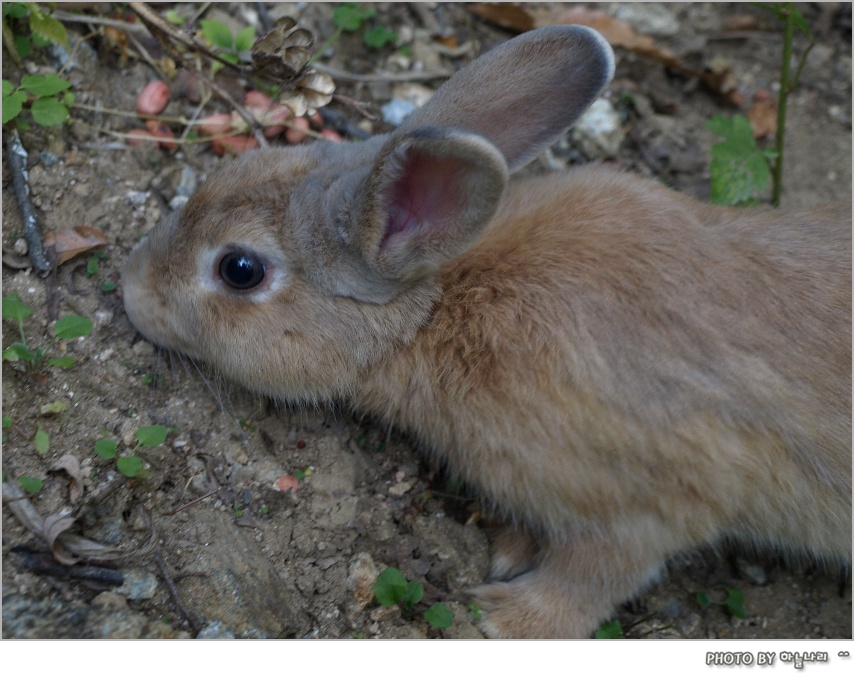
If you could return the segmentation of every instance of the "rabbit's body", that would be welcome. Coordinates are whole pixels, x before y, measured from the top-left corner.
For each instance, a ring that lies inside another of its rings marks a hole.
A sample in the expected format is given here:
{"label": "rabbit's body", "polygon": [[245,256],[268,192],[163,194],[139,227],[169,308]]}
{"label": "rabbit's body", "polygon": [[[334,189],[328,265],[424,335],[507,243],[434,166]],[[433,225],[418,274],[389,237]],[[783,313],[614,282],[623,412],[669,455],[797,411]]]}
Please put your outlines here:
{"label": "rabbit's body", "polygon": [[[509,523],[498,539],[492,583],[478,590],[489,634],[514,637],[583,637],[659,572],[668,556],[726,536],[845,564],[851,555],[851,208],[794,214],[707,206],[646,180],[599,168],[507,184],[507,167],[518,168],[587,106],[611,75],[610,49],[590,30],[564,27],[537,31],[498,48],[456,75],[422,111],[395,133],[346,150],[330,144],[248,154],[205,183],[176,222],[161,226],[132,254],[125,272],[125,303],[131,321],[150,339],[209,362],[229,377],[255,390],[284,399],[342,399],[416,435],[422,445],[476,487]],[[509,105],[527,107],[539,78],[550,92],[558,82],[570,91],[527,130],[499,122]],[[511,72],[515,62],[525,63],[514,86],[490,81],[491,72]],[[463,94],[474,87],[477,100],[495,99],[495,105],[473,106]]]}
{"label": "rabbit's body", "polygon": [[[841,213],[784,215],[771,211],[746,212],[705,206],[647,181],[597,168],[512,185],[499,214],[476,245],[440,272],[443,292],[428,324],[408,346],[369,370],[352,403],[409,430],[474,485],[511,520],[531,531],[545,548],[559,551],[555,574],[536,570],[511,582],[491,585],[480,593],[493,609],[489,628],[497,635],[543,637],[584,636],[657,572],[668,555],[730,535],[756,547],[772,546],[846,562],[851,550],[850,387],[850,285],[838,281],[850,277],[850,232]],[[510,575],[537,562],[525,551],[519,560],[495,559],[496,576]]]}

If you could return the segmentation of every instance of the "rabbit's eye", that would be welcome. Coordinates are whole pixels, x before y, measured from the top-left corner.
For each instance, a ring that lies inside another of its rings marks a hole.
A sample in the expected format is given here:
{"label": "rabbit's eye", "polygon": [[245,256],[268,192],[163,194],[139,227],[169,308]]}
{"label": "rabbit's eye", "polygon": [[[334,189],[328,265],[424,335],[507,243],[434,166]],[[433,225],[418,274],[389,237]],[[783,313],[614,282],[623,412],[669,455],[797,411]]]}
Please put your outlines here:
{"label": "rabbit's eye", "polygon": [[245,290],[251,289],[257,286],[263,281],[266,270],[264,264],[254,254],[243,252],[232,252],[225,255],[222,259],[219,266],[219,273],[224,282],[234,289]]}

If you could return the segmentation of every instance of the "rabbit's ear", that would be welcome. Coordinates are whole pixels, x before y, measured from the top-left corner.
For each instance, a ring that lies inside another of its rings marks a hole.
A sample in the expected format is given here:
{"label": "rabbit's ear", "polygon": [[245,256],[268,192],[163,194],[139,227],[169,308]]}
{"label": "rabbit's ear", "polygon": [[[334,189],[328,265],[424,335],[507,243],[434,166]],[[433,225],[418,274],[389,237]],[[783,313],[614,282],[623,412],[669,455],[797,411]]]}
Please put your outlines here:
{"label": "rabbit's ear", "polygon": [[407,283],[428,274],[469,247],[497,211],[510,171],[522,167],[564,132],[593,101],[613,75],[614,59],[608,43],[595,31],[581,26],[557,26],[534,31],[509,41],[481,57],[452,77],[425,106],[388,137],[375,159],[363,191],[359,213],[358,246],[364,261],[381,280]]}
{"label": "rabbit's ear", "polygon": [[501,153],[480,135],[446,128],[422,128],[407,135],[393,134],[385,144],[376,161],[367,182],[358,238],[358,244],[365,261],[380,277],[404,283],[426,275],[468,248],[495,214],[508,179],[507,166]]}
{"label": "rabbit's ear", "polygon": [[453,76],[422,108],[406,119],[397,132],[407,134],[420,127],[452,127],[477,133],[485,137],[501,151],[511,172],[524,166],[568,129],[596,98],[613,77],[614,57],[610,46],[600,34],[588,27],[561,25],[535,30],[508,41],[483,55]]}

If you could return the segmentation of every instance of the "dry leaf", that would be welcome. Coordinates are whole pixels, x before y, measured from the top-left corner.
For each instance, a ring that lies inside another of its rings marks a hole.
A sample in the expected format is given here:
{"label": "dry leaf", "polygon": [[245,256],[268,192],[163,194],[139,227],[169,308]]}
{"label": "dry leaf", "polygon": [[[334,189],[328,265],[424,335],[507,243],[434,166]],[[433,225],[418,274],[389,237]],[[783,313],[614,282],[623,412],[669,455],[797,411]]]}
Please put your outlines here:
{"label": "dry leaf", "polygon": [[761,138],[775,135],[777,131],[777,106],[776,101],[772,98],[757,95],[753,104],[747,114],[748,119],[753,129],[754,138]]}
{"label": "dry leaf", "polygon": [[107,241],[104,235],[100,230],[86,226],[79,226],[74,228],[48,233],[45,237],[45,245],[49,247],[55,247],[57,259],[57,266],[79,255],[87,252],[99,246],[106,245]]}
{"label": "dry leaf", "polygon": [[83,494],[83,476],[79,460],[74,455],[66,453],[48,468],[48,471],[65,471],[71,479],[69,490],[70,503],[75,503]]}
{"label": "dry leaf", "polygon": [[535,21],[528,9],[523,6],[509,3],[476,3],[468,9],[482,18],[506,29],[521,33],[534,29]]}
{"label": "dry leaf", "polygon": [[67,550],[58,538],[74,524],[77,519],[60,514],[55,514],[44,518],[43,535],[57,561],[66,565],[72,565],[81,560]]}
{"label": "dry leaf", "polygon": [[[152,535],[145,546],[135,551],[127,551],[99,543],[65,531],[75,520],[59,515],[49,516],[50,522],[42,517],[13,479],[9,478],[2,483],[3,506],[15,515],[16,519],[31,532],[47,540],[52,535],[52,546],[55,559],[67,565],[72,565],[80,561],[116,561],[142,555],[149,553],[156,543],[155,531],[152,526]],[[56,549],[61,543],[62,549]]]}

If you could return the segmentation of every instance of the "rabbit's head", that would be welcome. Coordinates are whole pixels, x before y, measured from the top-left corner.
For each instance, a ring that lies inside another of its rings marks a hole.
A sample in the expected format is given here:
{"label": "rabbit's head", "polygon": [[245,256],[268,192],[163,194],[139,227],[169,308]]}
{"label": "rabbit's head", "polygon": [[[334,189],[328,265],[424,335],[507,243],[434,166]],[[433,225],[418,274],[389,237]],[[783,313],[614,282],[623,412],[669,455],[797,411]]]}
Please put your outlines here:
{"label": "rabbit's head", "polygon": [[283,398],[323,398],[347,392],[366,367],[409,342],[428,318],[440,291],[434,272],[472,245],[499,209],[509,173],[527,163],[571,125],[612,78],[614,62],[610,47],[595,31],[579,26],[559,26],[534,31],[499,46],[458,73],[435,94],[432,100],[395,131],[360,144],[317,142],[305,146],[249,152],[212,176],[192,197],[179,217],[160,225],[133,250],[124,272],[124,304],[131,322],[151,341],[208,362],[233,379],[254,390]]}

